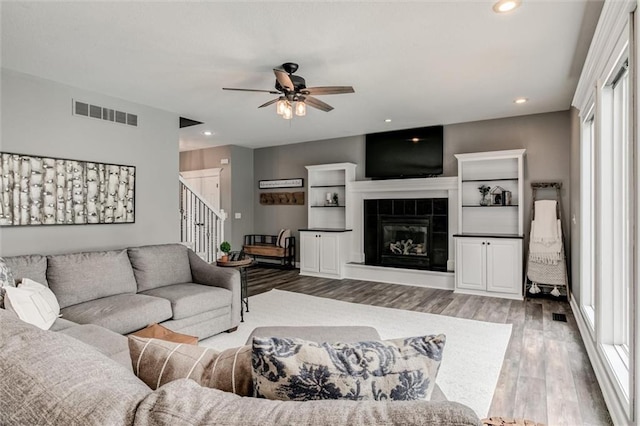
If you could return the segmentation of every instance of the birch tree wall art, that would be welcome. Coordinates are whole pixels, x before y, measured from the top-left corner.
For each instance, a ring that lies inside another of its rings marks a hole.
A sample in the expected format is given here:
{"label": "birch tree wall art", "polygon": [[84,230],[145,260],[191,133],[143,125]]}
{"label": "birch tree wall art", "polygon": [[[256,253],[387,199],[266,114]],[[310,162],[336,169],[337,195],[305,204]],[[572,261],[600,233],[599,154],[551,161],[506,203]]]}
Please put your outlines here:
{"label": "birch tree wall art", "polygon": [[9,153],[0,153],[0,226],[30,225],[135,223],[135,167],[73,160],[42,157]]}

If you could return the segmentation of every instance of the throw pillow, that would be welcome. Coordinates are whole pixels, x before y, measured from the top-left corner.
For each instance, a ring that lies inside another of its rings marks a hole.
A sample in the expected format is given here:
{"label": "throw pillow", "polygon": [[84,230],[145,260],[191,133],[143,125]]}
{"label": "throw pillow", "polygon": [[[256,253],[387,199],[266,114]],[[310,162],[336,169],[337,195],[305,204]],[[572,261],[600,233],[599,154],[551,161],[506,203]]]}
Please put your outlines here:
{"label": "throw pillow", "polygon": [[277,240],[277,246],[284,248],[288,248],[289,242],[287,238],[291,237],[291,233],[290,229],[281,229],[278,235]]}
{"label": "throw pillow", "polygon": [[186,344],[181,344],[155,339],[150,339],[129,335],[129,348],[133,371],[138,377],[152,389],[156,389],[161,386],[174,380],[187,378],[193,380],[202,386],[214,388],[244,396],[252,396],[251,351],[251,346],[247,345],[242,347],[229,349],[219,352],[210,348]]}
{"label": "throw pillow", "polygon": [[15,281],[11,270],[2,257],[0,257],[0,308],[4,308],[5,287],[15,287]]}
{"label": "throw pillow", "polygon": [[18,287],[6,287],[5,303],[6,309],[15,313],[21,320],[34,325],[44,330],[48,330],[60,314],[60,307],[54,293],[47,287],[28,278],[23,278]]}
{"label": "throw pillow", "polygon": [[252,362],[254,385],[254,396],[271,399],[303,401],[325,399],[374,400],[406,400],[429,399],[434,388],[446,337],[442,334],[385,341],[369,341],[350,344],[340,343],[318,343],[292,338],[253,338]]}

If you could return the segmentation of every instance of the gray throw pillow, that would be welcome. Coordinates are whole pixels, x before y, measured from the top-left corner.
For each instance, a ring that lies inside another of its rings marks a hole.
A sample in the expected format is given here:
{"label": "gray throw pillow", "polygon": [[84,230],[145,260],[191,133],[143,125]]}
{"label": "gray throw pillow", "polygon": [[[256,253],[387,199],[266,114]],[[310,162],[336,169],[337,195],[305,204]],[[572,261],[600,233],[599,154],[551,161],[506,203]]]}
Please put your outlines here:
{"label": "gray throw pillow", "polygon": [[296,401],[328,399],[371,400],[429,400],[434,388],[446,338],[441,334],[384,341],[369,341],[350,344],[342,343],[318,343],[292,338],[264,338],[254,337],[252,348],[252,365],[255,397]]}
{"label": "gray throw pillow", "polygon": [[5,292],[4,287],[15,287],[15,281],[11,270],[2,257],[0,257],[0,308],[4,308],[4,302]]}

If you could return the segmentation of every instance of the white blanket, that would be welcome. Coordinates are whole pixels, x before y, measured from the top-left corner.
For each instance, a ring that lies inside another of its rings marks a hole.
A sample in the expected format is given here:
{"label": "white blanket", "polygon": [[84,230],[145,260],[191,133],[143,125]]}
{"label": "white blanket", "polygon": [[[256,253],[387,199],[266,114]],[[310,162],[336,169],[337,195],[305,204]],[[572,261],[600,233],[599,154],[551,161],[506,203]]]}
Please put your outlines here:
{"label": "white blanket", "polygon": [[557,231],[559,229],[556,225],[557,220],[556,207],[557,201],[553,200],[539,200],[535,202],[535,230],[532,224],[531,240],[538,243],[547,243],[552,244],[561,239],[561,233]]}
{"label": "white blanket", "polygon": [[[561,221],[558,219],[555,220],[555,231],[553,234],[557,235],[557,238],[553,240],[547,240],[543,242],[536,240],[535,235],[541,235],[536,233],[540,225],[537,220],[532,221],[531,228],[529,251],[529,260],[533,262],[540,263],[551,264],[556,265],[562,258],[562,236]],[[535,217],[538,217],[537,212]]]}

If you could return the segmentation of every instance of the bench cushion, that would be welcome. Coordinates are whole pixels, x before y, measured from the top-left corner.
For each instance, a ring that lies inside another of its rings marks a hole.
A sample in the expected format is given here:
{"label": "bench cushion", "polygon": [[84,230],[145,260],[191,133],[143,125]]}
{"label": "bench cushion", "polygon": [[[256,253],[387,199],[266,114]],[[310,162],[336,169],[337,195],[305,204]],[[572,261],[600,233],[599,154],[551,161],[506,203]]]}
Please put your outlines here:
{"label": "bench cushion", "polygon": [[129,293],[134,294],[137,289],[136,283],[126,250],[112,251],[88,252],[60,255],[48,256],[47,280],[51,289],[56,296],[61,308],[65,308],[74,305],[113,295]]}
{"label": "bench cushion", "polygon": [[243,250],[245,254],[259,256],[286,257],[285,248],[273,245],[267,244],[257,244],[253,245],[247,245],[243,246]]}
{"label": "bench cushion", "polygon": [[188,255],[188,250],[186,246],[179,244],[167,244],[163,245],[158,245],[129,248],[128,252],[134,272],[139,292],[173,284],[188,283],[193,281],[191,271]]}
{"label": "bench cushion", "polygon": [[183,283],[153,289],[140,293],[142,294],[166,299],[170,301],[174,320],[181,319],[231,305],[231,299],[232,295],[231,291],[221,288],[192,283]]}
{"label": "bench cushion", "polygon": [[61,310],[64,318],[79,324],[96,324],[120,334],[127,334],[143,328],[152,323],[159,323],[172,317],[171,303],[165,299],[139,294],[122,294],[102,298],[74,305]]}

